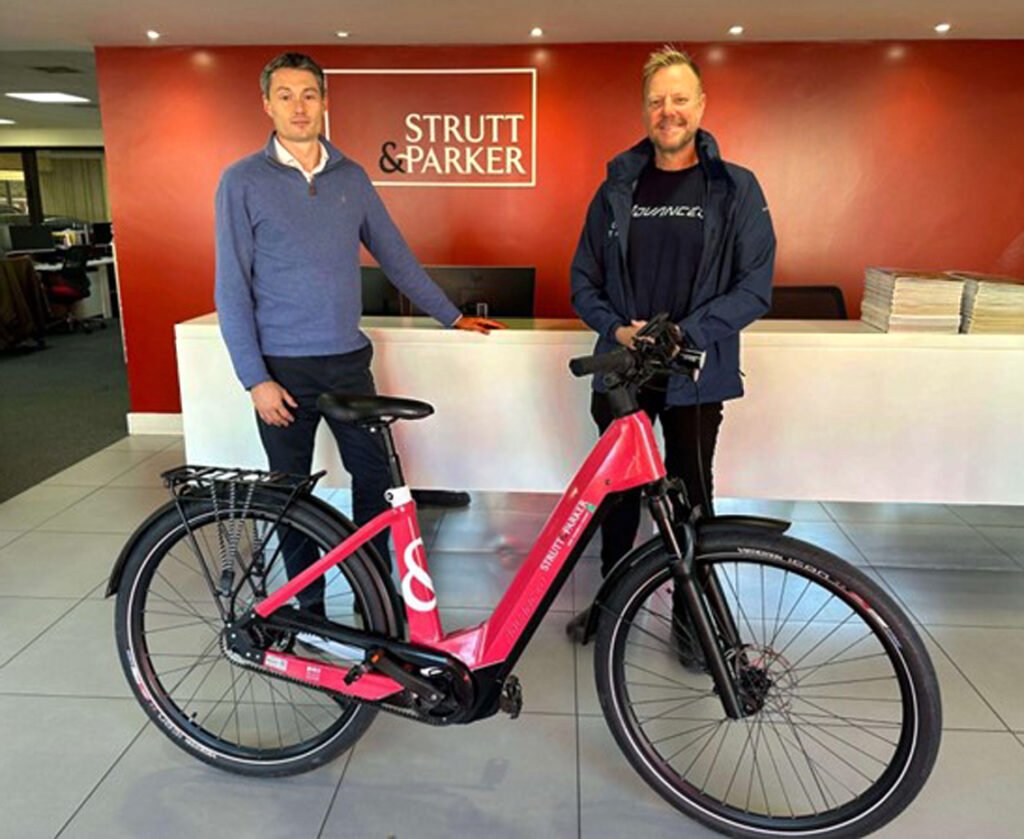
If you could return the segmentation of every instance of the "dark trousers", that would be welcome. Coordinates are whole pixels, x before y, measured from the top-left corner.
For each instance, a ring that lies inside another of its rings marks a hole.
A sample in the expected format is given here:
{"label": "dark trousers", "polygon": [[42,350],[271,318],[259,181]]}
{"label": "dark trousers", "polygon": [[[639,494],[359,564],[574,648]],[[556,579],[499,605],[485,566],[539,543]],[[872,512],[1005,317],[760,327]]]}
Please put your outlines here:
{"label": "dark trousers", "polygon": [[[723,404],[718,402],[689,406],[665,406],[665,391],[643,388],[638,392],[638,402],[653,422],[661,421],[665,445],[665,463],[668,476],[682,479],[691,506],[701,505],[706,514],[713,514],[712,499],[713,493],[712,466],[717,437],[723,414]],[[621,499],[608,512],[601,526],[602,540],[601,562],[603,575],[607,575],[617,561],[632,548],[639,528],[642,490],[638,488],[622,494]],[[607,397],[595,392],[592,398],[591,413],[601,432],[605,431],[614,419]]]}
{"label": "dark trousers", "polygon": [[[316,429],[322,417],[326,420],[336,440],[344,467],[352,477],[353,518],[357,524],[362,525],[389,507],[383,493],[390,487],[389,471],[384,447],[379,437],[364,427],[323,417],[316,406],[317,398],[326,391],[339,391],[353,395],[372,395],[376,393],[370,366],[372,346],[341,355],[301,357],[266,357],[265,362],[272,378],[287,390],[299,405],[289,409],[295,418],[288,427],[270,426],[257,417],[260,436],[271,469],[302,475],[310,473]],[[282,534],[282,549],[289,578],[294,577],[319,557],[315,547],[297,534],[292,532]],[[301,606],[319,612],[322,608],[324,588],[322,579],[315,582],[299,595]],[[385,564],[384,572],[389,574],[390,562],[387,531],[374,538],[373,543]]]}

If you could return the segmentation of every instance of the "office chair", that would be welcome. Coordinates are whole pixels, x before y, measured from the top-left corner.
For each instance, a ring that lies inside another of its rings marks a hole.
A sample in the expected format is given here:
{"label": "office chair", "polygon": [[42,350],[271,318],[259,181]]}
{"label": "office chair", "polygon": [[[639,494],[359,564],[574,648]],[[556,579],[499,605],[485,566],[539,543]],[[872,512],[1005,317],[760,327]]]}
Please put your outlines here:
{"label": "office chair", "polygon": [[837,286],[819,285],[807,285],[805,286],[775,286],[772,290],[772,303],[770,311],[763,317],[766,319],[779,319],[844,320],[848,317],[841,289]]}
{"label": "office chair", "polygon": [[55,274],[43,277],[46,294],[54,319],[48,324],[48,328],[63,326],[70,332],[80,329],[88,334],[97,323],[103,329],[106,325],[99,314],[83,318],[76,317],[72,312],[73,305],[91,295],[91,284],[88,276],[87,265],[90,249],[86,246],[74,246],[65,250],[62,268]]}

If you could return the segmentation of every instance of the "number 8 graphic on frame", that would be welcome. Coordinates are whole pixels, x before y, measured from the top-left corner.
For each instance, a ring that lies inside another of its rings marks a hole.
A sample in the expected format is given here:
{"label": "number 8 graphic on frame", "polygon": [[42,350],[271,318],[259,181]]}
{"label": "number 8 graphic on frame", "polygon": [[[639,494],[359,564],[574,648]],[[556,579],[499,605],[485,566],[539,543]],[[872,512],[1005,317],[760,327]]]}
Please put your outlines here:
{"label": "number 8 graphic on frame", "polygon": [[[418,538],[408,544],[404,553],[404,563],[407,568],[407,572],[402,579],[402,592],[403,598],[410,609],[420,612],[428,612],[434,609],[437,604],[432,580],[428,573],[420,563],[417,557],[416,549],[423,544],[422,538]],[[414,593],[412,585],[414,580],[429,591],[431,596],[429,600],[424,600]]]}

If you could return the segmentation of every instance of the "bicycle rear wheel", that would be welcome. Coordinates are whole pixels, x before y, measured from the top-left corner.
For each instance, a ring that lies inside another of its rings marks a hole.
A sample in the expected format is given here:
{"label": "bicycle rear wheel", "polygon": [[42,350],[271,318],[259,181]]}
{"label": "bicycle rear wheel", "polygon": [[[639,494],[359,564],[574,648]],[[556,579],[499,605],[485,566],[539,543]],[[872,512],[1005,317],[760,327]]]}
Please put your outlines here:
{"label": "bicycle rear wheel", "polygon": [[663,798],[685,813],[718,831],[738,836],[860,836],[890,821],[911,802],[927,779],[937,755],[941,731],[941,710],[937,679],[919,636],[889,596],[861,572],[822,550],[779,534],[739,529],[700,539],[694,568],[708,570],[703,589],[715,578],[740,636],[740,645],[724,651],[751,711],[738,721],[726,716],[710,675],[679,647],[688,623],[673,609],[673,580],[664,551],[638,562],[602,607],[595,648],[597,689],[606,720],[630,763]]}
{"label": "bicycle rear wheel", "polygon": [[[256,775],[284,775],[307,771],[331,760],[351,746],[373,721],[378,709],[238,664],[226,655],[222,635],[225,623],[246,613],[256,601],[287,581],[284,551],[306,551],[318,558],[348,534],[298,499],[277,526],[281,499],[259,493],[249,506],[234,506],[226,500],[187,500],[182,503],[189,527],[173,503],[151,525],[129,555],[118,591],[115,624],[119,656],[132,689],[149,715],[173,742],[197,758],[232,772]],[[373,561],[359,552],[328,572],[323,599],[329,619],[339,624],[386,633],[391,631],[378,580],[373,579]],[[235,574],[237,594],[232,598],[219,597],[215,591],[225,566],[225,554]],[[291,650],[296,640],[288,632],[266,640],[267,649]],[[259,570],[242,584],[244,570],[255,561]],[[333,661],[349,667],[353,661]]]}

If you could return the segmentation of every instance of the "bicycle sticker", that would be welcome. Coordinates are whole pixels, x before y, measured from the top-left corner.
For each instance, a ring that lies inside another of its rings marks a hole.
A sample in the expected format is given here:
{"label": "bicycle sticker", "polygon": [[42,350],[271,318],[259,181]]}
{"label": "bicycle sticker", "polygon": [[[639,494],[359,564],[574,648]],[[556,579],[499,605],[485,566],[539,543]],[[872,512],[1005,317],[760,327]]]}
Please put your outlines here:
{"label": "bicycle sticker", "polygon": [[[437,602],[434,596],[434,586],[428,573],[418,562],[416,556],[416,548],[422,545],[422,538],[417,538],[407,546],[404,555],[404,562],[407,567],[407,572],[402,581],[402,592],[403,598],[410,609],[421,612],[429,612],[435,608]],[[422,599],[413,592],[412,585],[413,581],[420,583],[420,585],[429,590],[431,596],[429,600]]]}

